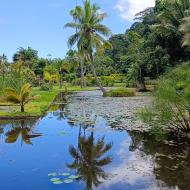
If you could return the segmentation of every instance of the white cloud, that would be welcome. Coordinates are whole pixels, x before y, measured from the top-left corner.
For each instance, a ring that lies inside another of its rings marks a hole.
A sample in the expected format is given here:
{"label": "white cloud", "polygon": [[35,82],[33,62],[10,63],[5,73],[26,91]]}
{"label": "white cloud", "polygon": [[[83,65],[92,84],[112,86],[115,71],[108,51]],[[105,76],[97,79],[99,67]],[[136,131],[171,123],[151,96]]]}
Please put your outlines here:
{"label": "white cloud", "polygon": [[121,18],[125,19],[126,20],[131,22],[132,21],[133,21],[135,14],[149,7],[151,7],[155,6],[155,0],[118,0],[115,7],[118,11]]}

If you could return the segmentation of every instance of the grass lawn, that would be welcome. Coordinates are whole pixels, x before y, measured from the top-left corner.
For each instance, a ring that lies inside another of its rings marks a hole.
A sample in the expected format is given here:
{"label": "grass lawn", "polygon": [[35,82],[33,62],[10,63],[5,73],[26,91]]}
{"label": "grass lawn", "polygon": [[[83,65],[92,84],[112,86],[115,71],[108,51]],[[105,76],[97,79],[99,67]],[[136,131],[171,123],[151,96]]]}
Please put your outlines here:
{"label": "grass lawn", "polygon": [[[34,95],[38,95],[41,97],[31,102],[25,106],[25,112],[23,113],[20,112],[20,107],[18,106],[12,106],[14,105],[7,102],[0,102],[0,119],[3,118],[11,118],[38,117],[42,116],[48,109],[48,108],[53,101],[57,94],[62,91],[65,91],[65,89],[59,89],[58,85],[49,92],[50,91],[42,91],[38,89],[40,88],[33,88],[32,90],[32,94]],[[68,92],[71,92],[85,90],[94,90],[98,88],[91,87],[87,87],[89,88],[82,89],[78,86],[68,86],[67,89]]]}

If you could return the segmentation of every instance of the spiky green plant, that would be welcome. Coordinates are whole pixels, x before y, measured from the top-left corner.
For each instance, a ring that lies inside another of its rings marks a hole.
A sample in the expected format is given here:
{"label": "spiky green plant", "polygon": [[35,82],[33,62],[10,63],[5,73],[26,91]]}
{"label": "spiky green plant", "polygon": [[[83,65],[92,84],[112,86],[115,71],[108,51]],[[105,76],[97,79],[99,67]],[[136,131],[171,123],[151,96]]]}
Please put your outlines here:
{"label": "spiky green plant", "polygon": [[38,98],[39,96],[35,95],[37,96],[32,96],[30,95],[31,91],[31,85],[27,83],[28,84],[25,84],[21,87],[19,91],[18,91],[13,88],[7,88],[3,91],[5,91],[4,95],[5,93],[5,100],[12,103],[17,104],[19,104],[21,109],[21,112],[24,112],[25,110],[25,105],[31,101]]}
{"label": "spiky green plant", "polygon": [[161,126],[165,129],[171,129],[175,131],[182,132],[190,132],[190,63],[186,63],[170,71],[160,80],[158,85],[157,90],[154,95],[154,100],[152,106],[145,109],[140,113],[141,118],[147,123],[154,126]]}

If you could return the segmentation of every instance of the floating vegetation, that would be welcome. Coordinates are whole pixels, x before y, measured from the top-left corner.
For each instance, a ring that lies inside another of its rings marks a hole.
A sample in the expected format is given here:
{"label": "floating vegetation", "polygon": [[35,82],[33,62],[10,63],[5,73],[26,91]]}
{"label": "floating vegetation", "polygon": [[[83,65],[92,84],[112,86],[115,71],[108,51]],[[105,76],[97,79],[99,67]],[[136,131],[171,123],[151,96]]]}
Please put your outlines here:
{"label": "floating vegetation", "polygon": [[[65,183],[66,184],[73,183],[75,179],[77,179],[81,176],[77,175],[74,175],[69,173],[63,172],[65,173],[49,173],[48,176],[53,176],[53,178],[50,178],[50,180],[53,184],[58,185]],[[56,176],[62,176],[60,177],[54,177]],[[64,178],[65,176],[65,180]]]}
{"label": "floating vegetation", "polygon": [[59,178],[51,178],[50,181],[55,182],[55,181],[59,181],[61,179]]}
{"label": "floating vegetation", "polygon": [[66,106],[66,111],[68,116],[69,114],[68,123],[71,124],[80,124],[84,126],[93,126],[96,128],[100,123],[98,120],[103,117],[107,123],[106,125],[112,126],[116,129],[140,130],[141,131],[150,131],[150,126],[146,125],[137,119],[136,112],[137,108],[139,109],[151,104],[152,99],[146,96],[142,96],[117,98],[109,98],[111,97],[106,98],[102,98],[102,94],[98,91],[93,91],[91,92],[78,92],[77,94],[71,96],[72,102]]}
{"label": "floating vegetation", "polygon": [[49,173],[48,176],[57,176],[57,173]]}
{"label": "floating vegetation", "polygon": [[59,180],[58,181],[54,181],[53,184],[58,185],[62,184],[63,182]]}
{"label": "floating vegetation", "polygon": [[74,181],[71,179],[66,179],[65,178],[64,183],[72,183]]}
{"label": "floating vegetation", "polygon": [[69,176],[71,174],[69,173],[62,173],[63,176]]}
{"label": "floating vegetation", "polygon": [[78,175],[71,175],[70,174],[69,179],[77,179],[81,177]]}

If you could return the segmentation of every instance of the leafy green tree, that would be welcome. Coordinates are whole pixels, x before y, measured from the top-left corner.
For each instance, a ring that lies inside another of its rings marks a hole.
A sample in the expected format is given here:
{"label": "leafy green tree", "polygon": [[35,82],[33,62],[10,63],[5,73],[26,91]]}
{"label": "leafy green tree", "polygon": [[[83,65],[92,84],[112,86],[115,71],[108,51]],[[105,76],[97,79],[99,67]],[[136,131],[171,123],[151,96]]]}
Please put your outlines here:
{"label": "leafy green tree", "polygon": [[17,62],[19,61],[23,63],[23,65],[24,65],[30,68],[31,70],[33,67],[33,65],[34,61],[38,60],[38,51],[35,50],[30,47],[29,47],[26,49],[22,47],[20,47],[17,52],[13,55],[13,62]]}
{"label": "leafy green tree", "polygon": [[5,76],[8,71],[8,63],[7,56],[4,54],[3,53],[1,57],[0,55],[0,75],[2,76],[3,82],[5,80]]}
{"label": "leafy green tree", "polygon": [[128,51],[128,58],[131,63],[129,68],[130,72],[128,74],[130,75],[127,77],[132,78],[136,81],[138,90],[141,91],[146,91],[146,89],[144,77],[143,73],[144,65],[143,59],[144,55],[143,52],[144,42],[144,38],[141,37],[137,32],[132,31],[128,32],[127,37],[129,42]]}
{"label": "leafy green tree", "polygon": [[121,73],[125,74],[127,73],[127,69],[128,63],[126,62],[126,58],[125,60],[123,59],[126,55],[128,50],[128,41],[125,34],[116,34],[118,35],[113,35],[109,38],[109,42],[111,43],[113,48],[110,50],[106,50],[105,55],[105,56],[109,56],[112,61],[112,65],[111,66],[115,69],[115,73]]}
{"label": "leafy green tree", "polygon": [[98,85],[104,94],[106,91],[101,84],[101,83],[97,76],[94,64],[94,54],[102,52],[105,48],[111,48],[111,44],[102,37],[105,36],[109,36],[110,32],[110,31],[107,27],[102,24],[102,22],[107,15],[106,13],[100,13],[100,8],[95,4],[91,4],[89,0],[85,0],[83,7],[80,7],[81,12],[79,17],[77,18],[77,22],[71,22],[66,24],[65,27],[69,27],[77,30],[76,33],[69,38],[68,43],[71,47],[72,46],[76,43],[79,51],[80,52],[82,52],[88,55],[90,62],[92,72],[96,80],[97,85]]}

